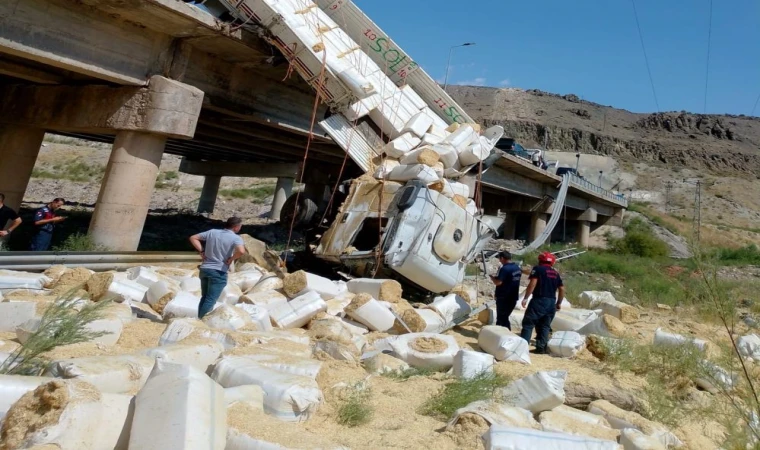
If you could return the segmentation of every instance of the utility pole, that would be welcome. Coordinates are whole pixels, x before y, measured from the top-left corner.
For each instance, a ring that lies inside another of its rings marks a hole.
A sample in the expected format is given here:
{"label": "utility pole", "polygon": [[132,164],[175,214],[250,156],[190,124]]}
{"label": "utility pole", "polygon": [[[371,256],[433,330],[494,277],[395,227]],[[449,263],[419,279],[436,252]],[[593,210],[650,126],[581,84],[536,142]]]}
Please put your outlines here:
{"label": "utility pole", "polygon": [[665,187],[665,206],[666,212],[668,215],[671,211],[671,203],[670,201],[673,184],[671,181],[667,181]]}
{"label": "utility pole", "polygon": [[700,241],[701,219],[701,181],[697,179],[696,183],[694,208],[694,217],[695,237],[697,245]]}

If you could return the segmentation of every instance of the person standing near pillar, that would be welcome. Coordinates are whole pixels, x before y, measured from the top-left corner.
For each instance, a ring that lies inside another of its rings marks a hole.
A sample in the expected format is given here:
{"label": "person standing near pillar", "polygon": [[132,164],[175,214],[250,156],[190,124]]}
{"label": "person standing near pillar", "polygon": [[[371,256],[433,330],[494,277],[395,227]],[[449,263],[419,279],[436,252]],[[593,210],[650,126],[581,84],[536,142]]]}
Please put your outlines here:
{"label": "person standing near pillar", "polygon": [[4,204],[5,198],[4,194],[0,193],[0,239],[5,238],[23,222],[16,211]]}
{"label": "person standing near pillar", "polygon": [[513,262],[511,253],[507,251],[503,251],[499,253],[499,260],[502,265],[499,270],[496,276],[491,276],[492,281],[496,287],[495,292],[496,311],[497,315],[496,320],[496,325],[503,326],[511,330],[509,318],[515,307],[519,298],[520,279],[522,274],[519,266]]}
{"label": "person standing near pillar", "polygon": [[[552,267],[556,262],[556,256],[549,252],[542,252],[538,257],[539,265],[534,267],[529,276],[530,282],[525,292],[522,302],[523,308],[527,307],[522,323],[521,337],[529,342],[534,328],[536,328],[536,345],[535,354],[547,354],[547,347],[551,325],[557,310],[561,310],[561,304],[565,295],[565,289],[560,274]],[[533,295],[529,305],[527,298]]]}
{"label": "person standing near pillar", "polygon": [[243,239],[238,235],[242,226],[242,219],[235,217],[231,217],[226,222],[224,229],[211,230],[191,236],[189,240],[193,247],[200,253],[202,260],[199,276],[201,281],[202,296],[199,304],[198,317],[202,318],[211,311],[213,307],[227,283],[227,273],[231,264],[246,253]]}
{"label": "person standing near pillar", "polygon": [[34,218],[34,225],[36,228],[35,234],[32,238],[30,248],[31,251],[48,251],[51,243],[53,234],[56,225],[66,219],[60,216],[56,216],[55,212],[63,206],[66,201],[62,198],[55,198],[53,201],[35,211]]}

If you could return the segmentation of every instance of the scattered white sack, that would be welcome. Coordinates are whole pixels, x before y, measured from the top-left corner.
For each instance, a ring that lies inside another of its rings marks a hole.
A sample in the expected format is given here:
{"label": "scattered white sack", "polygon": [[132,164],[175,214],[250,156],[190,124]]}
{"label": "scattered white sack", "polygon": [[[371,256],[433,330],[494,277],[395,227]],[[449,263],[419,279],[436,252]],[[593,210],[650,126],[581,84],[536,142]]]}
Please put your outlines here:
{"label": "scattered white sack", "polygon": [[345,315],[345,309],[351,302],[355,296],[355,294],[348,292],[342,293],[335,297],[327,301],[327,308],[326,312],[328,315],[341,317]]}
{"label": "scattered white sack", "polygon": [[279,290],[283,288],[283,280],[275,275],[268,275],[270,276],[265,276],[248,292],[245,294],[257,293],[261,292]]}
{"label": "scattered white sack", "polygon": [[320,295],[314,291],[309,291],[284,304],[278,304],[270,309],[269,312],[273,325],[279,328],[300,328],[307,324],[316,314],[327,309],[327,305]]}
{"label": "scattered white sack", "polygon": [[433,309],[441,315],[448,324],[458,319],[469,315],[472,309],[465,299],[454,292],[443,297],[436,297],[432,303],[427,307]]}
{"label": "scattered white sack", "polygon": [[450,134],[444,141],[457,149],[457,153],[464,151],[467,147],[477,139],[478,135],[470,124],[464,124]]}
{"label": "scattered white sack", "polygon": [[755,360],[760,360],[760,336],[753,334],[742,336],[737,339],[737,345],[740,355],[746,358],[752,358]]}
{"label": "scattered white sack", "polygon": [[583,335],[595,335],[605,337],[611,337],[615,338],[624,337],[626,333],[626,329],[623,323],[616,318],[605,314],[587,323],[582,327],[580,329],[574,330]]}
{"label": "scattered white sack", "polygon": [[637,429],[631,428],[626,428],[621,431],[619,442],[623,447],[624,450],[667,450],[667,447],[654,437],[646,435]]}
{"label": "scattered white sack", "polygon": [[552,409],[563,404],[565,400],[564,386],[567,375],[567,371],[552,371],[550,372],[542,371],[522,378],[511,383],[501,391],[506,403],[523,408],[527,409],[535,414]]}
{"label": "scattered white sack", "polygon": [[537,430],[540,429],[540,425],[534,418],[531,412],[522,408],[505,405],[496,401],[480,400],[469,404],[457,410],[446,426],[447,430],[451,430],[461,419],[464,415],[476,415],[482,418],[490,425],[498,425]]}
{"label": "scattered white sack", "polygon": [[223,389],[224,393],[225,401],[228,407],[236,403],[241,402],[245,403],[259,410],[263,411],[264,407],[264,391],[259,385],[242,385]]}
{"label": "scattered white sack", "polygon": [[[227,368],[249,368],[254,371],[256,367],[262,367],[284,373],[316,379],[322,367],[322,362],[306,357],[302,357],[280,352],[268,350],[265,348],[257,352],[235,356],[225,356],[219,363],[223,361]],[[235,383],[238,384],[246,384],[244,383]]]}
{"label": "scattered white sack", "polygon": [[546,450],[618,450],[618,444],[614,441],[608,441],[585,437],[566,434],[533,430],[496,425],[492,425],[489,430],[483,437],[484,445],[486,450],[533,450],[537,449]]}
{"label": "scattered white sack", "polygon": [[639,318],[639,313],[637,309],[625,303],[616,300],[611,292],[603,291],[584,291],[579,296],[577,300],[577,306],[590,309],[601,309],[604,313],[615,317],[626,323],[631,323],[636,322]]}
{"label": "scattered white sack", "polygon": [[707,360],[702,360],[699,365],[704,376],[697,378],[695,382],[697,386],[705,390],[713,393],[720,392],[723,390],[730,391],[735,387],[739,379],[738,373],[730,373],[721,367]]}
{"label": "scattered white sack", "polygon": [[188,337],[194,332],[202,330],[207,330],[208,328],[202,321],[192,318],[181,318],[177,319],[171,320],[164,330],[159,340],[159,346],[163,346],[165,345],[179,342]]}
{"label": "scattered white sack", "polygon": [[476,351],[463,349],[458,352],[454,357],[453,370],[453,375],[460,378],[469,379],[475,378],[483,374],[493,373],[494,358],[492,355]]}
{"label": "scattered white sack", "polygon": [[293,299],[309,292],[317,292],[325,301],[333,298],[339,294],[339,290],[336,284],[324,277],[306,272],[302,270],[300,271],[286,275],[283,281],[283,289],[286,295]]}
{"label": "scattered white sack", "polygon": [[653,340],[654,345],[674,346],[689,345],[693,345],[701,351],[706,351],[708,344],[706,341],[695,338],[688,338],[681,335],[667,332],[657,327]]}
{"label": "scattered white sack", "polygon": [[260,281],[263,276],[262,272],[255,270],[248,270],[234,273],[229,275],[230,281],[238,286],[242,292],[246,292],[252,288]]}
{"label": "scattered white sack", "polygon": [[564,433],[611,441],[617,441],[620,434],[619,430],[612,429],[603,417],[561,405],[552,410],[540,413],[539,420],[542,431]]}
{"label": "scattered white sack", "polygon": [[128,279],[149,288],[155,283],[159,281],[159,275],[148,267],[139,266],[127,269]]}
{"label": "scattered white sack", "polygon": [[100,449],[127,450],[129,445],[129,440],[134,413],[134,396],[118,394],[101,393],[101,404],[103,413],[100,418],[91,449]]}
{"label": "scattered white sack", "polygon": [[[435,333],[439,333],[445,328],[447,323],[443,317],[435,310],[426,308],[421,308],[412,310],[423,323],[424,321],[424,327],[420,332]],[[411,313],[403,312],[402,318]]]}
{"label": "scattered white sack", "polygon": [[[347,315],[353,319],[367,326],[370,330],[384,332],[392,328],[395,321],[395,315],[387,308],[383,306],[376,300],[370,297],[369,300],[354,310],[349,306],[346,311]],[[352,300],[352,304],[358,300],[362,296],[368,296],[368,294],[360,294]]]}
{"label": "scattered white sack", "polygon": [[162,280],[152,284],[146,293],[146,302],[152,307],[154,307],[160,303],[166,303],[170,299],[177,295],[179,291],[178,287],[166,281]]}
{"label": "scattered white sack", "polygon": [[276,305],[288,302],[288,297],[279,290],[265,290],[267,291],[251,292],[244,295],[240,298],[240,303],[246,304],[250,304],[264,307],[268,309]]}
{"label": "scattered white sack", "polygon": [[8,270],[0,270],[0,289],[43,289],[46,284],[53,280],[43,274]]}
{"label": "scattered white sack", "polygon": [[394,168],[387,177],[390,180],[394,181],[405,182],[416,179],[426,183],[431,183],[437,181],[439,178],[434,169],[424,164],[415,164],[411,165],[400,165]]}
{"label": "scattered white sack", "polygon": [[11,375],[0,375],[0,419],[2,419],[13,404],[26,393],[33,390],[39,386],[52,380],[52,378],[46,377]]}
{"label": "scattered white sack", "polygon": [[392,158],[399,158],[418,146],[421,142],[420,138],[411,133],[407,132],[389,142],[383,149],[383,152],[388,156]]}
{"label": "scattered white sack", "polygon": [[636,429],[647,435],[654,437],[667,447],[679,447],[684,444],[672,433],[668,429],[661,425],[651,421],[634,412],[624,410],[616,406],[605,400],[595,400],[590,403],[588,407],[588,412],[602,416],[606,419],[612,428],[622,430],[628,428]]}
{"label": "scattered white sack", "polygon": [[[185,291],[176,293],[176,296],[165,305],[163,311],[163,316],[164,320],[168,320],[176,318],[197,318],[200,301],[200,297]],[[214,307],[221,305],[218,302]]]}
{"label": "scattered white sack", "polygon": [[205,373],[216,361],[224,350],[222,343],[211,341],[188,344],[178,343],[165,345],[145,350],[142,353],[154,359],[176,364],[183,364],[191,366]]}
{"label": "scattered white sack", "polygon": [[362,363],[367,371],[372,374],[401,373],[411,368],[407,363],[400,359],[388,354],[380,352],[375,352],[366,356],[362,355]]}
{"label": "scattered white sack", "polygon": [[244,294],[238,285],[232,282],[228,281],[227,285],[225,286],[217,300],[217,303],[225,303],[231,305],[235,305],[240,299],[240,297]]}
{"label": "scattered white sack", "polygon": [[482,350],[494,356],[497,360],[502,361],[506,360],[511,361],[516,361],[525,364],[531,364],[528,342],[504,327],[492,325],[482,327],[478,337],[478,344]]}
{"label": "scattered white sack", "polygon": [[204,373],[189,366],[157,361],[155,367],[143,389],[136,395],[135,410],[128,449],[139,450],[224,450],[226,438],[226,408],[224,390]]}
{"label": "scattered white sack", "polygon": [[253,326],[257,331],[270,331],[273,329],[269,313],[266,307],[248,304],[238,304],[234,307],[241,309],[250,317],[251,323],[249,326]]}
{"label": "scattered white sack", "polygon": [[[10,408],[4,419],[3,430],[3,448],[11,449],[30,448],[47,444],[55,445],[62,450],[70,450],[93,449],[96,437],[95,431],[103,424],[103,415],[107,413],[103,410],[102,395],[95,387],[85,382],[73,380],[52,380],[27,393],[15,404]],[[46,415],[46,420],[38,422],[30,422],[27,418],[38,415],[40,410],[50,410],[56,408],[55,414]]]}
{"label": "scattered white sack", "polygon": [[56,361],[50,364],[44,373],[45,376],[67,379],[74,379],[90,383],[102,392],[117,394],[134,394],[142,388],[151,372],[155,362],[153,358],[145,355],[119,355],[115,356],[105,356],[87,357]]}
{"label": "scattered white sack", "polygon": [[432,149],[439,155],[439,159],[443,164],[445,169],[456,169],[460,168],[459,164],[458,155],[457,149],[450,145],[445,142],[432,146]]}
{"label": "scattered white sack", "polygon": [[182,291],[190,292],[195,293],[201,292],[201,282],[199,277],[190,277],[183,279],[180,283],[180,287]]}
{"label": "scattered white sack", "polygon": [[554,356],[569,358],[575,357],[585,346],[585,337],[573,331],[554,331],[547,345],[550,353]]}
{"label": "scattered white sack", "polygon": [[396,337],[388,343],[395,354],[411,366],[417,368],[423,368],[435,370],[449,370],[453,365],[454,357],[460,349],[459,346],[453,336],[443,335],[432,333],[411,333]]}
{"label": "scattered white sack", "polygon": [[243,309],[225,304],[220,305],[201,319],[210,328],[214,329],[237,330],[241,329],[253,324],[250,315]]}
{"label": "scattered white sack", "polygon": [[402,133],[411,133],[417,137],[421,137],[425,135],[428,130],[433,123],[433,119],[425,113],[421,112],[413,117],[407,122],[405,126],[402,130]]}
{"label": "scattered white sack", "polygon": [[285,373],[258,365],[254,361],[243,358],[224,358],[217,365],[211,377],[225,388],[246,385],[258,385],[264,390],[264,409],[266,413],[286,422],[296,422],[306,420],[315,413],[323,398],[321,391],[313,378]]}
{"label": "scattered white sack", "polygon": [[346,284],[348,292],[355,294],[365,293],[380,301],[393,301],[402,295],[402,288],[399,282],[394,280],[386,279],[357,278],[348,281]]}
{"label": "scattered white sack", "polygon": [[464,167],[477,164],[486,159],[490,153],[490,149],[483,147],[479,141],[480,140],[475,140],[464,150],[459,155],[459,163]]}
{"label": "scattered white sack", "polygon": [[17,327],[30,320],[34,319],[36,315],[37,302],[0,302],[0,332],[11,332],[15,331]]}

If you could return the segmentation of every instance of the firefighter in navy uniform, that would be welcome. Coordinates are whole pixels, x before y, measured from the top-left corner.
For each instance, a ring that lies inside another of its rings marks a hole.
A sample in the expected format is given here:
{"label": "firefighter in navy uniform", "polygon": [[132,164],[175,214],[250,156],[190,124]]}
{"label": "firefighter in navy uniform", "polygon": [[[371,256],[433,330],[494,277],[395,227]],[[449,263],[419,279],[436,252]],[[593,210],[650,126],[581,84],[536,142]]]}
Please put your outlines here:
{"label": "firefighter in navy uniform", "polygon": [[503,326],[511,330],[510,322],[509,318],[515,307],[519,299],[519,293],[520,281],[522,274],[519,266],[513,262],[511,253],[506,251],[499,252],[499,260],[502,265],[499,270],[496,276],[491,276],[492,281],[496,287],[495,291],[496,311],[497,309],[496,325]]}
{"label": "firefighter in navy uniform", "polygon": [[565,294],[565,289],[560,275],[553,267],[557,259],[551,252],[543,252],[538,257],[539,265],[534,267],[529,276],[530,281],[523,298],[522,304],[525,309],[528,297],[533,296],[523,318],[522,325],[521,337],[529,342],[534,328],[536,328],[536,353],[541,354],[547,353],[547,347],[552,321],[557,310],[560,310]]}

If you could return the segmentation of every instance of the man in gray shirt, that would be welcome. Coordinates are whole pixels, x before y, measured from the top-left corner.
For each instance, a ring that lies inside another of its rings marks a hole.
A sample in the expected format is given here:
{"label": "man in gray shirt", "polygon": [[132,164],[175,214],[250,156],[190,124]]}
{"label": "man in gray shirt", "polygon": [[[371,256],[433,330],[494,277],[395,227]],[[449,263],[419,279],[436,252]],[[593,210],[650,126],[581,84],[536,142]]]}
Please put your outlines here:
{"label": "man in gray shirt", "polygon": [[242,226],[242,219],[235,217],[231,217],[226,222],[224,230],[215,229],[191,236],[189,239],[194,248],[200,253],[202,260],[200,271],[202,297],[199,304],[198,317],[202,318],[212,310],[216,302],[227,283],[227,273],[231,264],[245,254],[245,247],[242,238],[238,235]]}

